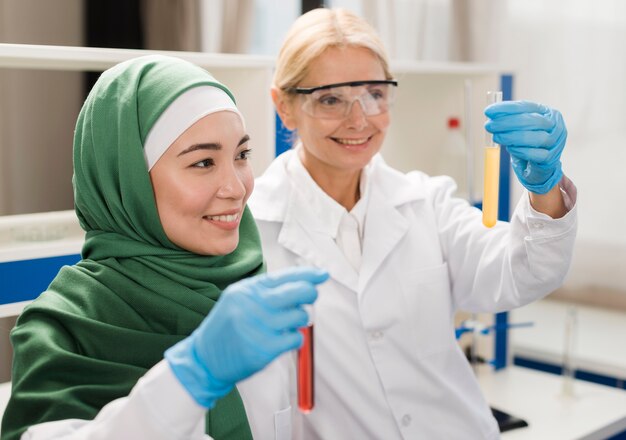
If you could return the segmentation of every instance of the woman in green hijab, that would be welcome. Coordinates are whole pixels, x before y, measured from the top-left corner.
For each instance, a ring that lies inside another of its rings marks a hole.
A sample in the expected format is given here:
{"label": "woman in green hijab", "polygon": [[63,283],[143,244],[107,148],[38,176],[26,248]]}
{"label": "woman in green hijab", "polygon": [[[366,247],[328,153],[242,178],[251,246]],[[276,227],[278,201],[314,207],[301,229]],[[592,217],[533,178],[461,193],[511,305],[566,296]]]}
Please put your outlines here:
{"label": "woman in green hijab", "polygon": [[85,101],[78,119],[74,141],[74,172],[75,210],[86,235],[80,263],[62,269],[46,291],[24,311],[11,335],[14,351],[12,395],[2,421],[2,440],[67,438],[78,439],[151,439],[196,438],[237,439],[289,437],[288,396],[282,396],[281,372],[272,375],[280,380],[254,381],[254,375],[283,353],[300,346],[302,341],[297,329],[308,322],[302,306],[313,302],[317,295],[315,285],[326,280],[326,272],[308,267],[265,275],[257,229],[245,204],[253,188],[248,134],[230,91],[201,68],[178,59],[161,56],[146,56],[122,63],[104,72]]}

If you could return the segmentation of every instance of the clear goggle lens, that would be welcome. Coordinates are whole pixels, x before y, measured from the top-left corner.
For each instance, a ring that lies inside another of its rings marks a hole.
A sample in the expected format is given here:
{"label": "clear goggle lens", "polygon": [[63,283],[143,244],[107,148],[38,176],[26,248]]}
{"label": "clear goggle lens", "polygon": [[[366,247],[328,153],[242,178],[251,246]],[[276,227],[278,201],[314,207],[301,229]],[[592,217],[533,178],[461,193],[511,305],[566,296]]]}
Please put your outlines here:
{"label": "clear goggle lens", "polygon": [[363,81],[310,88],[296,88],[291,90],[303,96],[302,110],[314,117],[324,119],[342,119],[349,115],[355,102],[359,103],[362,111],[367,117],[387,113],[394,101],[397,82],[392,80],[384,80],[380,81]]}

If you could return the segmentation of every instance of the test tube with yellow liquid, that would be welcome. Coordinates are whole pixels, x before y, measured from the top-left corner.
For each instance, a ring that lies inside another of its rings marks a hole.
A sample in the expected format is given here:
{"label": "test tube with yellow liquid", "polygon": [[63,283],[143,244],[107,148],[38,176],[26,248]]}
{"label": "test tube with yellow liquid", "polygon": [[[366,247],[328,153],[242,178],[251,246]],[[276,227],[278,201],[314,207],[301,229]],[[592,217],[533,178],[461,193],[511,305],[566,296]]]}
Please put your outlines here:
{"label": "test tube with yellow liquid", "polygon": [[[492,134],[486,131],[486,139],[484,151],[484,185],[482,209],[482,221],[485,226],[489,228],[493,227],[497,221],[498,211],[500,156],[500,145],[494,143]],[[487,94],[487,105],[502,101],[502,91],[489,91]]]}

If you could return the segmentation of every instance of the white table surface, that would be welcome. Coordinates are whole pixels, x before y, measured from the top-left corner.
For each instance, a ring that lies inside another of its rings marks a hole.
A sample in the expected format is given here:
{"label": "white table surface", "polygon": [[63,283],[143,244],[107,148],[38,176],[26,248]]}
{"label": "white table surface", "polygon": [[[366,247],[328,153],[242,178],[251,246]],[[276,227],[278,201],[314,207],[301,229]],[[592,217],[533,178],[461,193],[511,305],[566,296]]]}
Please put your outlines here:
{"label": "white table surface", "polygon": [[529,426],[502,433],[502,440],[602,440],[626,430],[626,391],[615,388],[578,380],[574,382],[574,397],[565,396],[562,391],[563,377],[517,366],[510,366],[496,372],[486,366],[480,368],[477,373],[480,385],[490,405],[527,421]]}

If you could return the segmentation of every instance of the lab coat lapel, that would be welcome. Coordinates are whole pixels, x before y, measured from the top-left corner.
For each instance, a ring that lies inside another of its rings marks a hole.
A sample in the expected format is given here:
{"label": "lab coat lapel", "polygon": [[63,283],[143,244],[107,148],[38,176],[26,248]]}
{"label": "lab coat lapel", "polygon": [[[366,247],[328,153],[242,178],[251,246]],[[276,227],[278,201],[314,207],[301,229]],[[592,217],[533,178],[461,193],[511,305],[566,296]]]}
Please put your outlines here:
{"label": "lab coat lapel", "polygon": [[278,237],[278,242],[287,249],[300,257],[304,264],[310,264],[327,270],[333,279],[354,291],[358,283],[358,275],[348,262],[333,239],[324,230],[323,226],[319,224],[318,216],[299,197],[290,197],[282,228]]}
{"label": "lab coat lapel", "polygon": [[[405,197],[396,198],[391,200],[377,185],[371,185],[371,192],[365,222],[365,230],[363,246],[363,256],[358,288],[358,292],[363,292],[371,278],[387,257],[400,242],[407,232],[410,226],[408,220],[398,210],[398,201],[404,201]],[[399,188],[400,193],[406,191]]]}

